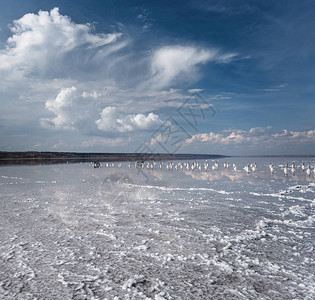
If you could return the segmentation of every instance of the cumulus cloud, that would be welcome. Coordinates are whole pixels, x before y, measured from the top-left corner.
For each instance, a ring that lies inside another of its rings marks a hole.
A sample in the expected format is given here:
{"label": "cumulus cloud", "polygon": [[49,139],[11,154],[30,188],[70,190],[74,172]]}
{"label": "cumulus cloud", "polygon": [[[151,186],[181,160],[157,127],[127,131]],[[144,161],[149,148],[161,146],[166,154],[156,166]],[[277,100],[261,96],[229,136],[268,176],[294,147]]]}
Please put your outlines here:
{"label": "cumulus cloud", "polygon": [[72,110],[74,105],[77,98],[77,87],[73,87],[67,88],[62,89],[55,99],[46,101],[46,108],[57,116],[53,118],[42,118],[41,123],[44,127],[48,128],[65,129],[74,129],[75,121],[76,118],[73,118],[72,114]]}
{"label": "cumulus cloud", "polygon": [[113,43],[122,36],[122,33],[95,34],[91,33],[93,27],[89,24],[77,24],[71,21],[69,17],[60,14],[58,8],[54,8],[50,12],[46,11],[39,11],[38,14],[30,13],[17,20],[15,20],[10,28],[13,35],[8,39],[6,48],[0,52],[0,69],[8,70],[15,69],[28,73],[40,70],[50,71],[56,67],[59,63],[64,62],[68,54],[81,47],[88,51],[94,49],[100,48],[106,45]]}
{"label": "cumulus cloud", "polygon": [[40,118],[41,125],[46,128],[61,130],[77,130],[82,133],[90,135],[101,135],[105,133],[115,134],[139,131],[146,131],[155,129],[163,123],[159,116],[151,112],[147,114],[126,112],[121,108],[110,106],[104,107],[103,99],[107,96],[105,88],[101,93],[91,90],[83,90],[73,86],[68,88],[63,88],[54,99],[51,99],[46,102],[46,109],[56,116],[49,118]]}
{"label": "cumulus cloud", "polygon": [[272,136],[276,139],[292,141],[303,143],[315,142],[315,130],[301,131],[293,131],[283,130],[282,132],[273,134]]}
{"label": "cumulus cloud", "polygon": [[97,128],[101,130],[107,132],[129,132],[141,130],[153,130],[158,127],[163,123],[159,118],[159,116],[152,113],[149,113],[147,116],[143,114],[127,114],[119,112],[118,108],[109,106],[103,109],[101,113],[101,119],[96,120]]}
{"label": "cumulus cloud", "polygon": [[41,126],[51,129],[60,130],[76,130],[81,133],[86,135],[98,135],[98,130],[94,122],[99,117],[99,109],[97,105],[99,97],[103,97],[94,90],[84,91],[80,88],[74,86],[67,88],[62,88],[56,97],[47,101],[46,102],[45,106],[47,110],[55,115],[54,117],[45,118],[41,118],[40,121]]}
{"label": "cumulus cloud", "polygon": [[310,143],[315,143],[315,130],[301,131],[292,131],[284,130],[281,132],[274,132],[271,126],[265,127],[266,128],[260,127],[252,128],[248,131],[240,130],[227,130],[221,131],[224,133],[216,133],[212,132],[208,133],[202,133],[194,135],[190,138],[186,139],[185,145],[202,143],[209,144],[218,144],[225,145],[246,146],[256,145],[272,146],[289,144]]}

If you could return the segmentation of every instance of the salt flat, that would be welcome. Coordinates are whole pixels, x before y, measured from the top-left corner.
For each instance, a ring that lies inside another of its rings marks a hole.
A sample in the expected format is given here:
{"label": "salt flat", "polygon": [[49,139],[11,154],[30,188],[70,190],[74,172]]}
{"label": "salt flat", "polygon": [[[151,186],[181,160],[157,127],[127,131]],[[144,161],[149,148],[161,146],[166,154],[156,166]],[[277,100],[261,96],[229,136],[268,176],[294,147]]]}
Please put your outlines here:
{"label": "salt flat", "polygon": [[[291,166],[292,160],[278,158],[273,160],[262,158],[228,158],[229,168],[223,168],[224,161],[220,159],[218,169],[211,169],[215,162],[208,160],[209,169],[204,169],[206,161],[200,161],[194,170],[184,164],[163,162],[163,166],[145,163],[142,168],[126,162],[95,169],[88,163],[36,166],[9,166],[0,168],[0,299],[311,299],[315,299],[314,266],[314,236],[315,178],[312,172],[309,177],[301,168],[302,158],[295,160],[296,172],[284,176],[284,166],[287,161]],[[256,160],[257,171],[248,173],[242,168]],[[269,170],[269,162],[274,162],[275,170],[272,175]],[[234,162],[236,166],[236,171],[231,167]]]}

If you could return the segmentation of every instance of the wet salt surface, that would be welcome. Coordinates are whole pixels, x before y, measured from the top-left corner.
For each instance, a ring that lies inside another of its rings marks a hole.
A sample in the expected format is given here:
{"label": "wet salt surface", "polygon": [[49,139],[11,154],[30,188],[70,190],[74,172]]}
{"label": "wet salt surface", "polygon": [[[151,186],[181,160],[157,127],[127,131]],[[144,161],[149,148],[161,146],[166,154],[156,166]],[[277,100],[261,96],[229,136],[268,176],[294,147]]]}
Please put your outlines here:
{"label": "wet salt surface", "polygon": [[[2,167],[0,171],[0,299],[311,299],[315,299],[314,270],[314,237],[315,175],[307,176],[298,166],[295,175],[284,176],[283,167],[285,160],[273,161],[276,167],[275,173],[271,175],[268,168],[270,159],[256,159],[257,169],[255,173],[248,174],[242,169],[250,159],[234,159],[228,161],[236,163],[239,170],[223,169],[221,160],[219,170],[193,171],[184,169],[180,171],[155,168],[154,170],[129,168],[126,162],[119,168],[115,167],[94,169],[88,164]],[[301,166],[302,160],[296,160],[296,165]]]}

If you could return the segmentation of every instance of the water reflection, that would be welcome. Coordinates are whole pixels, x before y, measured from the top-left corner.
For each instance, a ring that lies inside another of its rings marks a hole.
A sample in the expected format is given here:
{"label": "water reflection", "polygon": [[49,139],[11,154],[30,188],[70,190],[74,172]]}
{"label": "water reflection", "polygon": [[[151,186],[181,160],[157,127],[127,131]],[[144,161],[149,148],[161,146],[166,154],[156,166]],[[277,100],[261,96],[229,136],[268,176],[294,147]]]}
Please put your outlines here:
{"label": "water reflection", "polygon": [[243,182],[241,181],[251,182],[255,181],[255,182],[259,179],[268,180],[266,179],[275,180],[281,180],[283,183],[291,181],[299,181],[314,182],[314,177],[305,173],[299,173],[295,172],[289,175],[281,174],[280,172],[276,173],[275,172],[271,173],[261,171],[260,173],[248,173],[240,170],[238,171],[234,171],[227,169],[222,169],[220,170],[210,171],[206,172],[184,171],[183,170],[184,174],[196,180],[213,181],[225,180],[229,180],[233,182],[236,181]]}
{"label": "water reflection", "polygon": [[[308,172],[302,169],[302,164],[295,161],[292,165],[286,168],[286,163],[275,162],[271,168],[269,164],[265,159],[252,164],[243,164],[243,162],[234,160],[234,162],[221,164],[217,167],[204,169],[205,161],[200,161],[194,169],[183,167],[181,168],[177,167],[179,162],[172,162],[169,168],[165,168],[161,170],[159,168],[153,169],[147,169],[145,168],[141,169],[141,173],[146,177],[150,178],[151,183],[157,180],[162,180],[168,182],[176,179],[185,180],[185,177],[191,178],[197,181],[207,181],[212,182],[216,181],[245,182],[252,183],[254,182],[274,180],[285,183],[286,182],[297,181],[314,182],[315,175],[314,171]],[[189,162],[191,167],[193,162]],[[230,167],[225,167],[222,165],[227,165]],[[210,165],[215,166],[213,162]]]}
{"label": "water reflection", "polygon": [[[156,165],[148,163],[141,167],[136,167],[134,163],[130,166],[128,162],[124,162],[120,165],[105,167],[94,169],[90,164],[85,163],[66,165],[25,166],[3,167],[1,168],[3,175],[1,184],[12,183],[17,180],[13,178],[18,176],[20,182],[44,182],[48,183],[57,182],[57,183],[70,184],[78,180],[86,183],[88,182],[95,183],[100,181],[100,193],[108,193],[107,197],[113,192],[118,192],[122,195],[128,184],[148,185],[175,186],[182,182],[188,185],[198,184],[196,182],[227,182],[257,184],[265,182],[275,181],[284,183],[289,182],[314,182],[315,176],[313,167],[308,169],[308,165],[313,166],[315,162],[315,158],[309,163],[302,160],[295,160],[288,163],[280,159],[273,162],[272,173],[270,170],[270,162],[268,158],[255,159],[257,165],[254,173],[250,167],[250,172],[245,172],[244,167],[251,163],[249,158],[235,158],[227,163],[230,168],[224,167],[223,161],[219,161],[219,166],[215,167],[215,161],[182,161],[167,161],[163,163],[162,170],[158,162]],[[285,174],[286,164],[288,164],[288,168],[287,175]],[[294,161],[294,170],[292,173],[292,165]],[[192,170],[192,164],[196,164],[194,168]],[[206,170],[203,166],[208,166]]]}

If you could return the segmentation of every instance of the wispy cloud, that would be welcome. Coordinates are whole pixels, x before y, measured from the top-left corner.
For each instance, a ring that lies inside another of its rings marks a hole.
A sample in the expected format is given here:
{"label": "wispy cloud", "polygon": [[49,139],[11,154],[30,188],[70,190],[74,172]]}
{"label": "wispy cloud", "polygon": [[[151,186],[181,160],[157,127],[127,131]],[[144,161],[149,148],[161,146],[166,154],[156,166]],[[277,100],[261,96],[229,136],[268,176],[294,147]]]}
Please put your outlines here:
{"label": "wispy cloud", "polygon": [[153,25],[155,20],[151,17],[151,12],[144,8],[139,8],[139,13],[136,18],[137,21],[140,22],[140,23],[142,27],[142,31],[145,32],[149,31]]}
{"label": "wispy cloud", "polygon": [[270,88],[263,89],[264,91],[269,92],[277,92],[284,88],[285,88],[289,85],[287,84],[283,84]]}
{"label": "wispy cloud", "polygon": [[246,3],[246,1],[223,0],[219,1],[205,0],[207,1],[198,1],[194,2],[193,7],[199,9],[204,10],[210,12],[226,14],[230,15],[243,14],[249,13],[255,10],[255,7],[250,4],[252,3]]}
{"label": "wispy cloud", "polygon": [[208,62],[213,61],[223,63],[230,62],[237,54],[230,53],[228,54],[220,53],[219,49],[206,49],[190,46],[180,46],[177,45],[173,46],[169,46],[163,47],[155,51],[153,54],[151,65],[151,77],[145,85],[149,84],[152,88],[159,89],[167,87],[179,79],[184,80],[186,79],[195,80],[196,78],[197,67]]}

